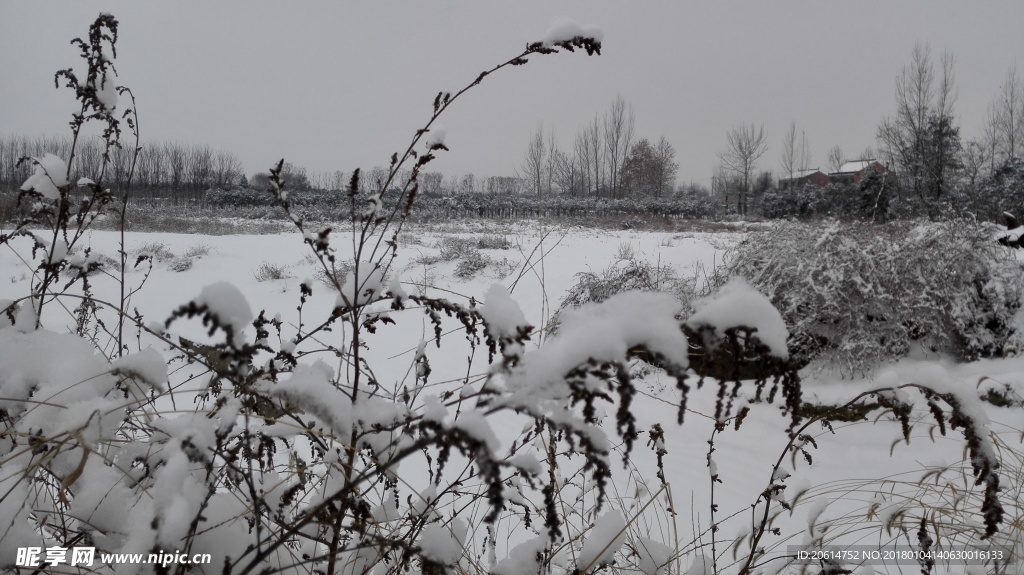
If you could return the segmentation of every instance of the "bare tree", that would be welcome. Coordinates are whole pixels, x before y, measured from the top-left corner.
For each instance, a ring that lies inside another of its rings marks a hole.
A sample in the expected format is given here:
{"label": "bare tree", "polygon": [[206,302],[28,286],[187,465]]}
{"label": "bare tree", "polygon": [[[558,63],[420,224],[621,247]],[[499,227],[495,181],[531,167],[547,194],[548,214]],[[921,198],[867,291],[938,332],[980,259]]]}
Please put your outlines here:
{"label": "bare tree", "polygon": [[963,165],[964,173],[972,190],[975,186],[983,170],[991,161],[990,156],[989,147],[984,141],[974,140],[970,140],[963,146],[961,158],[961,164]]}
{"label": "bare tree", "polygon": [[556,150],[554,156],[555,160],[554,181],[563,194],[571,196],[579,196],[584,194],[585,190],[583,182],[583,172],[579,161],[579,157],[575,154],[569,154]]}
{"label": "bare tree", "polygon": [[810,169],[812,159],[811,152],[806,136],[805,132],[801,130],[801,137],[797,155],[798,161],[798,167],[801,172],[805,172]]}
{"label": "bare tree", "polygon": [[546,142],[546,153],[544,169],[545,182],[545,196],[550,197],[553,192],[553,185],[557,159],[558,149],[556,136],[553,128],[550,128],[547,135]]}
{"label": "bare tree", "polygon": [[959,128],[955,126],[953,110],[956,99],[954,61],[951,53],[943,53],[940,64],[940,74],[938,79],[932,62],[930,47],[918,43],[913,50],[911,63],[903,68],[896,82],[896,113],[894,117],[885,119],[878,129],[878,138],[885,159],[895,168],[904,188],[922,200],[926,197],[939,197],[944,193],[945,183],[950,176],[959,146]]}
{"label": "bare tree", "polygon": [[806,171],[810,168],[811,160],[811,153],[807,142],[806,133],[802,130],[798,139],[796,129],[796,122],[792,121],[790,126],[784,137],[782,149],[780,156],[780,164],[782,171],[788,178],[793,179],[797,173],[802,173]]}
{"label": "bare tree", "polygon": [[77,166],[78,173],[94,179],[98,179],[100,175],[100,171],[102,164],[103,146],[98,138],[88,138],[79,144],[75,159]]}
{"label": "bare tree", "polygon": [[655,190],[658,197],[668,193],[674,188],[679,165],[675,160],[676,150],[668,140],[663,136],[661,136],[655,147],[654,151],[657,162],[656,183]]}
{"label": "bare tree", "polygon": [[524,192],[529,184],[519,177],[499,176],[491,176],[486,179],[485,187],[488,194],[495,195],[517,195]]}
{"label": "bare tree", "polygon": [[522,177],[529,181],[533,192],[539,199],[542,195],[547,152],[543,131],[543,127],[541,124],[530,138],[520,169]]}
{"label": "bare tree", "polygon": [[784,136],[782,147],[780,154],[780,165],[782,173],[791,180],[795,177],[795,174],[799,171],[798,148],[796,128],[796,121],[791,121],[790,125]]}
{"label": "bare tree", "polygon": [[230,188],[237,184],[240,176],[243,172],[241,161],[233,153],[224,151],[218,151],[214,154],[213,163],[213,179],[216,186],[221,189]]}
{"label": "bare tree", "polygon": [[989,173],[994,172],[996,165],[996,158],[999,154],[1000,142],[1000,133],[995,102],[992,102],[987,109],[985,123],[982,129],[981,142],[985,147],[986,151],[986,155],[989,161]]}
{"label": "bare tree", "polygon": [[211,149],[206,146],[198,145],[193,145],[187,155],[186,172],[187,182],[191,192],[197,194],[204,191],[210,185],[210,181],[213,170],[213,162]]}
{"label": "bare tree", "polygon": [[609,184],[612,197],[618,197],[620,193],[620,172],[632,145],[635,127],[635,116],[632,106],[627,104],[622,97],[618,96],[612,104],[604,119],[603,126],[604,150],[607,157],[607,164],[609,172]]}
{"label": "bare tree", "polygon": [[748,212],[748,198],[751,187],[751,180],[758,161],[767,152],[767,140],[763,125],[759,127],[744,124],[733,128],[727,133],[727,146],[725,151],[719,153],[719,157],[725,170],[736,175],[740,181],[740,189],[737,207],[740,214],[745,216]]}
{"label": "bare tree", "polygon": [[182,199],[181,191],[182,185],[185,179],[185,168],[187,152],[183,144],[175,142],[176,143],[165,143],[163,147],[168,161],[169,178],[172,188],[172,193],[176,203]]}
{"label": "bare tree", "polygon": [[[443,191],[444,175],[439,172],[425,172],[420,177],[420,190],[426,195],[440,195]],[[382,171],[381,182],[386,181],[386,172]]]}
{"label": "bare tree", "polygon": [[152,190],[156,190],[165,183],[166,167],[164,150],[162,146],[153,145],[144,147],[140,154],[137,172],[140,187]]}
{"label": "bare tree", "polygon": [[583,131],[584,170],[591,174],[588,178],[590,187],[595,195],[601,195],[603,187],[604,162],[603,145],[599,120],[596,116],[593,121]]}
{"label": "bare tree", "polygon": [[575,169],[579,171],[579,188],[583,196],[588,195],[593,188],[592,179],[592,173],[590,169],[589,148],[589,144],[586,134],[587,130],[585,129],[578,129],[574,142],[572,159]]}
{"label": "bare tree", "polygon": [[845,162],[845,156],[840,146],[836,145],[829,149],[827,162],[830,173],[835,173],[839,171]]}
{"label": "bare tree", "polygon": [[1024,86],[1017,77],[1016,68],[1011,68],[993,104],[993,121],[998,141],[1000,159],[1004,161],[1019,156],[1024,148]]}
{"label": "bare tree", "polygon": [[460,193],[465,194],[473,193],[475,190],[475,175],[472,173],[468,173],[463,176],[460,182],[459,191]]}

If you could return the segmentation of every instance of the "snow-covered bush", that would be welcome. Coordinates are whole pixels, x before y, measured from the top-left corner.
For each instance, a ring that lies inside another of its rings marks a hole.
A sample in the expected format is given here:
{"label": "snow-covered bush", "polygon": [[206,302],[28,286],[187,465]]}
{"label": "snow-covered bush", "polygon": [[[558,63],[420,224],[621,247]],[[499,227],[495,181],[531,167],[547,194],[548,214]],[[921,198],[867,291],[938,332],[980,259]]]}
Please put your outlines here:
{"label": "snow-covered bush", "polygon": [[[534,347],[535,330],[507,289],[498,284],[467,304],[408,294],[392,268],[417,193],[419,173],[446,144],[432,127],[452,103],[491,73],[558,50],[600,52],[597,31],[564,21],[515,57],[481,74],[460,92],[437,94],[430,119],[371,192],[362,195],[358,170],[346,191],[349,235],[338,241],[333,229],[310,226],[293,208],[282,174],[283,160],[270,170],[268,193],[301,235],[330,288],[329,305],[317,309],[312,279],[301,280],[289,316],[253,309],[239,289],[227,280],[200,287],[169,314],[154,321],[129,305],[140,286],[124,275],[129,256],[121,239],[118,301],[106,301],[91,292],[89,251],[74,252],[90,220],[117,198],[122,226],[130,188],[109,190],[100,182],[83,182],[94,201],[74,203],[71,167],[54,157],[33,158],[39,170],[25,185],[20,199],[32,202],[31,216],[0,237],[0,245],[28,239],[33,248],[34,277],[29,294],[0,304],[0,567],[10,571],[28,548],[95,547],[98,561],[69,568],[81,572],[327,573],[499,573],[505,575],[591,573],[608,566],[657,574],[683,562],[678,541],[654,541],[633,527],[642,510],[670,492],[665,470],[666,434],[660,423],[640,430],[633,403],[637,390],[627,368],[630,358],[643,357],[675,381],[679,389],[677,419],[682,424],[692,380],[718,388],[713,419],[716,433],[740,424],[755,404],[778,402],[788,419],[786,452],[807,454],[805,430],[824,418],[803,420],[799,377],[789,361],[784,320],[763,295],[738,279],[698,304],[693,315],[671,294],[632,290],[611,293],[562,312],[558,332]],[[935,388],[897,381],[871,393],[875,407],[891,411],[909,437],[910,391],[917,389],[938,426],[963,430],[975,480],[985,486],[979,507],[983,537],[993,536],[1002,520],[996,459],[983,416],[962,392],[938,380]],[[105,122],[109,146],[119,146],[116,94],[111,85],[118,22],[103,14],[78,44],[90,69],[85,83],[63,71],[83,107],[75,120]],[[764,539],[776,533],[769,511],[785,508],[785,475],[775,466],[766,490],[754,494],[748,545],[735,562],[741,575],[763,568]],[[657,461],[652,478],[635,484],[644,507],[610,504],[614,464],[630,465],[642,434]],[[754,353],[766,369],[751,383],[719,376],[714,383],[690,357],[691,345],[702,347],[709,364],[722,352]],[[395,357],[376,349],[409,316],[425,315],[434,337]],[[713,570],[718,573],[716,502],[712,499],[710,525],[693,527],[695,541],[685,548],[697,573],[710,538]],[[451,344],[448,332],[461,333],[470,365],[451,380],[451,366],[431,365],[434,349]],[[209,556],[204,565],[106,561],[105,553],[178,554]],[[75,333],[64,333],[60,304],[79,301]],[[712,440],[707,460],[712,486],[717,479]],[[67,268],[82,270],[65,284],[55,280]],[[152,254],[140,254],[134,266],[152,261]],[[409,178],[395,179],[411,163]]]}
{"label": "snow-covered bush", "polygon": [[[628,253],[629,257],[619,259],[600,272],[587,271],[576,274],[576,283],[563,298],[558,310],[573,309],[590,302],[599,303],[616,294],[631,291],[640,291],[669,293],[675,295],[680,302],[684,314],[688,315],[691,310],[690,303],[695,296],[695,280],[682,278],[669,266],[657,265]],[[552,321],[552,325],[557,325],[557,314]]]}
{"label": "snow-covered bush", "polygon": [[868,168],[862,180],[855,184],[830,184],[823,186],[811,184],[783,189],[774,188],[765,192],[759,207],[763,216],[770,219],[782,219],[793,218],[803,220],[826,218],[832,218],[844,220],[861,220],[883,222],[889,219],[889,206],[895,184],[893,180],[877,172],[872,168]]}
{"label": "snow-covered bush", "polygon": [[772,188],[765,192],[760,203],[760,209],[763,217],[771,219],[793,218],[808,219],[821,216],[827,210],[825,198],[830,194],[836,194],[833,186],[826,187],[808,184],[803,186],[784,188]]}
{"label": "snow-covered bush", "polygon": [[728,273],[744,277],[769,297],[782,314],[790,331],[790,344],[794,354],[804,362],[819,359],[847,370],[864,370],[878,362],[906,356],[915,346],[947,353],[961,360],[998,355],[1016,330],[1014,320],[1024,296],[1024,273],[1011,251],[993,241],[995,229],[968,219],[927,223],[895,223],[882,226],[831,221],[819,225],[783,223],[770,230],[751,234],[732,254]]}
{"label": "snow-covered bush", "polygon": [[982,180],[974,187],[964,186],[956,190],[953,202],[957,208],[971,212],[981,219],[992,221],[999,220],[1004,212],[1008,212],[1018,217],[1024,217],[1024,160],[1014,157],[1006,160],[994,170],[992,174]]}
{"label": "snow-covered bush", "polygon": [[470,279],[490,265],[490,258],[483,254],[479,250],[467,252],[460,260],[456,266],[454,273],[455,277],[463,279]]}

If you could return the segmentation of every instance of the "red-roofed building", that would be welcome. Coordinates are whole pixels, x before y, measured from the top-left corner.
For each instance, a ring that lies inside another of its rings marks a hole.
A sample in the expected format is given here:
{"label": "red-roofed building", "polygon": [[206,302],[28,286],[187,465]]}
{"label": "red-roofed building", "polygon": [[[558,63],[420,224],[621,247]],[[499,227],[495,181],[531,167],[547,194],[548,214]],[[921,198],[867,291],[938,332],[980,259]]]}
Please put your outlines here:
{"label": "red-roofed building", "polygon": [[865,159],[863,160],[850,161],[843,164],[838,171],[828,174],[828,177],[832,183],[836,183],[840,184],[847,183],[858,183],[862,178],[866,169],[870,166],[880,173],[885,173],[887,168],[874,159]]}
{"label": "red-roofed building", "polygon": [[780,178],[778,181],[778,187],[781,189],[787,189],[793,187],[799,187],[808,184],[823,186],[827,185],[830,181],[828,176],[816,168],[814,169],[803,170],[795,172],[791,178]]}

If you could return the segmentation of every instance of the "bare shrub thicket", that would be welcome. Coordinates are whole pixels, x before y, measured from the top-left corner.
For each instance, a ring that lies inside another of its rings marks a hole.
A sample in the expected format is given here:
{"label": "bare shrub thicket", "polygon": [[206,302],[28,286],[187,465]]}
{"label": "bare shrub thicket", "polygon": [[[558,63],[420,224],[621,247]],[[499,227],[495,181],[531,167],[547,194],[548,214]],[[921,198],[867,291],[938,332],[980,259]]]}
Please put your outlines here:
{"label": "bare shrub thicket", "polygon": [[878,362],[906,356],[914,347],[950,353],[963,360],[1000,355],[1018,336],[1014,322],[1024,294],[1024,274],[1012,251],[994,242],[996,227],[971,220],[952,220],[929,223],[896,223],[883,225],[831,222],[821,225],[793,223],[754,233],[736,247],[729,264],[729,273],[746,278],[767,296],[781,312],[789,328],[791,349],[804,362],[819,359],[849,372],[866,370]]}
{"label": "bare shrub thicket", "polygon": [[[600,272],[589,271],[576,273],[576,283],[562,299],[558,310],[574,309],[591,302],[597,303],[602,302],[614,295],[630,291],[639,291],[668,293],[674,295],[683,307],[682,315],[690,315],[693,311],[691,303],[695,298],[709,295],[720,287],[724,280],[716,278],[683,277],[671,266],[651,262],[640,258],[628,242],[623,242],[617,247],[616,261]],[[557,325],[557,314],[552,321],[552,325]]]}
{"label": "bare shrub thicket", "polygon": [[[340,573],[591,573],[604,569],[676,573],[708,554],[710,571],[749,574],[786,563],[766,555],[766,544],[781,534],[774,518],[790,503],[781,463],[788,455],[810,457],[810,430],[832,414],[803,417],[800,381],[786,351],[782,319],[763,297],[740,282],[729,284],[693,316],[671,295],[628,291],[563,312],[558,333],[534,348],[535,331],[506,289],[498,285],[465,304],[406,293],[392,266],[418,190],[419,173],[446,146],[436,121],[465,91],[502,69],[559,51],[601,52],[597,33],[570,24],[478,76],[458,93],[438,92],[428,121],[369,188],[354,171],[345,196],[349,209],[344,231],[311,225],[292,209],[281,161],[269,171],[267,191],[297,229],[330,287],[330,310],[315,318],[309,302],[323,288],[303,279],[294,294],[298,308],[279,314],[253,310],[240,290],[226,280],[198,288],[166,318],[149,318],[129,304],[149,274],[126,276],[128,264],[147,270],[155,254],[143,253],[130,262],[122,236],[112,301],[95,293],[87,272],[95,265],[87,248],[72,256],[91,220],[105,212],[124,221],[133,172],[110,188],[103,178],[72,185],[74,142],[65,161],[53,155],[23,159],[36,169],[18,195],[30,215],[0,237],[0,245],[29,244],[34,274],[27,295],[0,304],[0,567],[13,570],[18,548],[95,547],[95,563],[64,567],[76,572]],[[734,545],[729,563],[718,526],[724,518],[715,499],[714,436],[707,457],[712,498],[709,523],[692,525],[693,541],[680,544],[679,529],[661,531],[662,542],[640,528],[639,515],[652,506],[676,520],[664,461],[669,443],[661,423],[639,429],[628,361],[641,356],[677,383],[677,423],[683,423],[687,400],[702,384],[713,388],[715,434],[737,426],[763,402],[786,417],[779,431],[789,442],[750,505],[749,535]],[[956,388],[897,382],[853,399],[870,402],[863,410],[892,413],[908,439],[915,401],[944,433],[951,428],[962,434],[977,495],[968,512],[979,518],[971,544],[982,545],[999,531],[1005,509],[999,499],[998,453],[972,400]],[[107,150],[120,149],[120,121],[135,129],[134,105],[121,104],[132,94],[112,85],[118,22],[101,14],[84,40],[77,40],[88,76],[59,72],[81,105],[72,124],[75,142],[81,125],[95,121],[105,128]],[[611,504],[615,469],[646,448],[656,460],[642,483],[632,474],[640,505]],[[425,317],[429,338],[402,356],[372,353],[410,317]],[[108,564],[103,553],[210,555],[209,564]],[[708,377],[704,368],[741,356],[754,358],[759,370],[753,381]],[[442,346],[460,345],[470,367],[432,363]],[[688,373],[690,344],[701,346],[706,359]],[[62,333],[67,303],[74,305],[75,333]],[[751,312],[738,324],[726,313],[738,305]],[[56,281],[67,268],[80,270],[71,281]],[[933,541],[921,536],[919,547],[927,552]]]}
{"label": "bare shrub thicket", "polygon": [[291,277],[284,266],[272,264],[267,262],[262,262],[254,273],[254,279],[259,282],[272,281],[286,279]]}
{"label": "bare shrub thicket", "polygon": [[465,238],[454,236],[446,236],[437,244],[438,254],[421,255],[415,262],[422,265],[430,265],[442,262],[458,262],[453,273],[455,277],[466,280],[471,279],[488,268],[493,268],[495,275],[502,278],[508,275],[515,269],[515,264],[506,257],[499,260],[481,252],[480,250],[507,250],[515,246],[506,236],[490,235],[482,235],[478,237]]}

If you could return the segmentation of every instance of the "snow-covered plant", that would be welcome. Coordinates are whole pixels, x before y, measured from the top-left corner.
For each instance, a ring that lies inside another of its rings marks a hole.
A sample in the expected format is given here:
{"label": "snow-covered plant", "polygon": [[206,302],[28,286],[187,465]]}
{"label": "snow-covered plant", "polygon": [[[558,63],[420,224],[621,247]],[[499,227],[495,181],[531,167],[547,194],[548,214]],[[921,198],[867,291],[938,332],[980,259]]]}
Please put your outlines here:
{"label": "snow-covered plant", "polygon": [[[828,406],[799,424],[776,461],[766,488],[754,507],[754,522],[740,516],[737,536],[724,542],[732,552],[722,554],[727,569],[747,573],[757,566],[768,567],[768,572],[780,573],[796,567],[801,573],[820,572],[829,562],[801,560],[792,553],[794,548],[807,551],[862,545],[869,538],[874,549],[908,546],[916,551],[947,550],[946,558],[918,557],[921,573],[933,573],[939,565],[956,570],[972,564],[979,572],[1011,572],[1021,559],[1024,546],[1019,495],[1024,487],[1021,474],[1020,430],[1000,428],[988,418],[976,393],[939,364],[899,366],[878,375],[875,388],[857,395],[842,405]],[[799,479],[800,469],[816,463],[823,436],[847,435],[881,417],[880,412],[890,412],[903,430],[888,448],[890,452],[900,449],[912,451],[911,440],[916,430],[924,429],[933,443],[955,432],[967,443],[962,460],[949,464],[932,464],[908,473],[877,478],[851,477],[815,486]],[[806,515],[807,528],[802,532],[782,533],[788,519]],[[863,555],[836,563],[835,567],[870,564]],[[982,514],[964,515],[967,508]]]}
{"label": "snow-covered plant", "polygon": [[[102,196],[70,216],[70,172],[61,160],[43,156],[25,191],[41,203],[33,218],[53,220],[53,240],[37,258],[41,277],[22,301],[4,303],[0,335],[0,568],[11,569],[18,548],[94,546],[100,553],[205,556],[204,565],[99,562],[72,567],[80,572],[397,574],[402,573],[591,573],[614,566],[661,574],[691,553],[696,573],[706,546],[696,540],[683,550],[675,529],[669,541],[657,541],[640,524],[643,511],[667,494],[666,514],[676,514],[665,470],[666,432],[660,423],[641,430],[633,402],[638,392],[628,362],[639,356],[677,383],[677,421],[682,424],[693,387],[716,387],[714,429],[738,426],[756,404],[775,403],[787,420],[787,452],[800,452],[806,443],[800,379],[788,355],[786,324],[766,297],[738,278],[688,310],[673,294],[626,290],[562,311],[557,333],[534,346],[535,329],[508,290],[499,284],[465,303],[407,293],[394,266],[401,230],[411,215],[421,171],[446,144],[437,120],[461,95],[499,69],[526,64],[532,58],[565,50],[600,53],[600,31],[561,21],[545,37],[454,93],[438,92],[430,119],[384,173],[368,184],[355,171],[348,186],[346,230],[312,226],[294,208],[280,162],[270,170],[268,193],[298,230],[328,286],[327,302],[309,277],[298,284],[296,309],[287,316],[252,308],[238,287],[225,280],[201,287],[160,322],[128,308],[134,288],[126,286],[127,249],[121,244],[120,302],[105,302],[90,293],[54,289],[61,270],[90,268],[72,250],[107,192],[100,184],[85,184]],[[997,459],[975,405],[939,380],[926,384],[892,382],[870,396],[908,429],[909,404],[900,388],[918,389],[937,425],[963,431],[975,480],[985,486],[980,508],[986,537],[994,534],[1003,513],[998,498]],[[110,86],[117,21],[102,14],[80,46],[91,71],[84,85],[70,80],[87,113],[107,122],[111,146],[117,143]],[[639,507],[611,503],[617,463],[629,468],[643,434],[656,462],[652,480],[634,482]],[[775,469],[764,492],[753,496],[766,510],[737,574],[762,569],[762,539],[773,533],[767,510],[781,504],[784,477]],[[49,330],[61,320],[40,313],[43,304],[68,300],[88,304],[78,323],[91,338]],[[431,335],[395,356],[378,343],[407,337],[410,318],[424,317]],[[464,345],[465,366],[433,361],[441,345]],[[1,240],[27,236],[39,247],[29,221]],[[715,551],[717,524],[700,531]],[[135,331],[134,354],[123,337],[122,323]],[[751,382],[739,369],[752,364]]]}
{"label": "snow-covered plant", "polygon": [[[44,306],[51,302],[54,290],[64,291],[80,280],[85,292],[89,291],[88,275],[102,266],[88,248],[80,248],[79,244],[90,224],[110,209],[117,198],[102,184],[114,150],[120,147],[122,119],[136,135],[137,121],[133,107],[118,109],[119,94],[130,93],[127,88],[116,86],[113,59],[116,55],[117,21],[109,15],[101,15],[91,26],[87,40],[77,38],[73,41],[86,65],[86,74],[82,79],[70,68],[56,72],[55,83],[58,87],[62,83],[73,90],[79,106],[70,123],[72,134],[70,157],[62,158],[51,153],[19,159],[19,165],[30,162],[35,172],[21,187],[17,205],[28,208],[9,233],[0,233],[0,246],[21,236],[32,240],[33,257],[42,254],[33,273],[32,294],[17,301],[8,301],[0,310],[13,322],[16,314],[23,329],[39,327]],[[76,147],[85,129],[94,124],[101,125],[104,146],[100,171],[92,179],[83,177],[72,183]],[[71,281],[59,287],[60,276],[69,270],[73,272]],[[117,324],[117,346],[123,345],[122,323]],[[126,203],[131,177],[122,197]],[[125,266],[126,254],[121,253],[121,268]],[[46,229],[42,234],[34,230]]]}
{"label": "snow-covered plant", "polygon": [[915,346],[948,353],[959,359],[972,359],[1000,354],[1015,329],[1014,319],[1024,295],[1024,273],[1010,250],[994,242],[995,228],[968,219],[927,223],[895,223],[882,226],[832,221],[817,225],[792,223],[750,235],[732,254],[729,272],[744,277],[769,297],[787,321],[793,353],[804,362],[819,358],[849,371],[864,370],[880,361],[905,357]]}
{"label": "snow-covered plant", "polygon": [[1024,160],[1014,157],[1006,160],[995,169],[992,174],[977,183],[975,187],[964,186],[958,189],[954,201],[958,208],[969,211],[978,217],[990,221],[1000,220],[1003,212],[1008,212],[1018,217],[1024,215]]}
{"label": "snow-covered plant", "polygon": [[[688,312],[690,302],[695,296],[695,281],[685,278],[681,278],[675,270],[668,266],[652,263],[629,254],[629,258],[618,259],[607,268],[597,273],[591,271],[576,273],[576,283],[565,296],[560,305],[560,310],[575,308],[589,302],[601,302],[616,294],[633,290],[668,293],[675,294]],[[557,316],[552,322],[557,325]]]}

